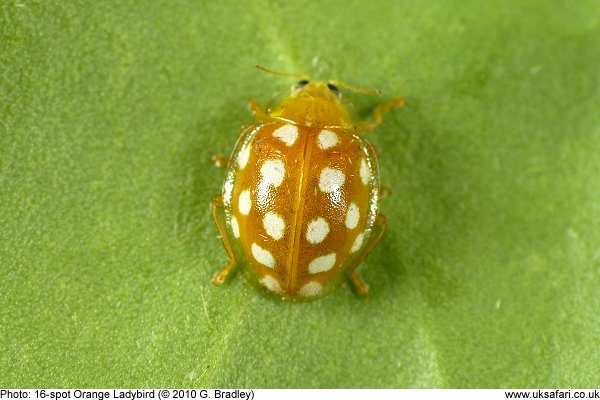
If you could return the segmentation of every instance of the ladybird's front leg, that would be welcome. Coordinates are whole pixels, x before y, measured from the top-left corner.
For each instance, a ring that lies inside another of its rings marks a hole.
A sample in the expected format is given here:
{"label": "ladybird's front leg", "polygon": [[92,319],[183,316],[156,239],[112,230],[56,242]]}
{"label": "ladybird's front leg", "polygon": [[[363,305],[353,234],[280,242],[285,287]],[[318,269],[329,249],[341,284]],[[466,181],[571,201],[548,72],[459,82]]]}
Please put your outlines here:
{"label": "ladybird's front leg", "polygon": [[384,112],[388,110],[393,108],[397,108],[403,106],[405,102],[405,97],[400,97],[395,99],[385,102],[377,106],[373,111],[373,120],[369,122],[364,122],[356,126],[355,128],[358,133],[366,132],[372,130],[383,123],[383,116]]}
{"label": "ladybird's front leg", "polygon": [[263,108],[255,99],[250,99],[248,105],[250,111],[253,116],[262,122],[266,122],[270,120],[271,119],[268,111]]}
{"label": "ladybird's front leg", "polygon": [[363,296],[367,296],[369,292],[368,287],[356,273],[356,269],[381,239],[387,227],[387,220],[385,216],[380,213],[376,218],[369,241],[365,244],[363,246],[353,263],[348,270],[349,278],[358,293]]}
{"label": "ladybird's front leg", "polygon": [[216,285],[223,284],[232,271],[237,265],[231,244],[230,243],[227,234],[224,216],[224,204],[222,195],[216,195],[211,202],[211,207],[214,220],[225,248],[229,257],[229,261],[219,272],[213,279],[212,283]]}

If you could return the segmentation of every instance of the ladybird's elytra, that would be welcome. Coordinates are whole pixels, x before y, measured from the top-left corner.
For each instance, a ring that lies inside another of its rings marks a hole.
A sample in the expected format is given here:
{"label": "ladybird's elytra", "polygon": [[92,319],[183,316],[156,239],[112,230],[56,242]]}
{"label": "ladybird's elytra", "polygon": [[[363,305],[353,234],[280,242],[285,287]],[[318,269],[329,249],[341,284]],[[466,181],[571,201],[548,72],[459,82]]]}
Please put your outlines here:
{"label": "ladybird's elytra", "polygon": [[403,97],[379,105],[374,111],[372,122],[357,122],[352,119],[340,97],[338,87],[367,92],[339,82],[310,81],[302,78],[293,88],[290,95],[273,109],[265,110],[252,100],[249,108],[261,123],[244,127],[230,159],[216,158],[217,163],[229,165],[221,196],[216,195],[212,202],[213,216],[230,260],[215,277],[213,283],[222,284],[234,268],[240,267],[250,282],[270,295],[287,300],[312,300],[330,293],[346,279],[350,279],[360,294],[367,294],[368,289],[356,273],[356,268],[383,236],[387,219],[377,211],[380,192],[378,166],[375,151],[361,135],[381,124],[383,111],[403,105]]}

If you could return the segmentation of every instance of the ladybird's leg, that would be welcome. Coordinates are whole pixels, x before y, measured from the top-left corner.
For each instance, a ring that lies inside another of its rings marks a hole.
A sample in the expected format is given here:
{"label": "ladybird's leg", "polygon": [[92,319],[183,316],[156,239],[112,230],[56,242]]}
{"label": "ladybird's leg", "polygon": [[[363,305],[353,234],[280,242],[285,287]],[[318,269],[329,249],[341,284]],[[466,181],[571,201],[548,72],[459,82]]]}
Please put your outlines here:
{"label": "ladybird's leg", "polygon": [[227,157],[224,156],[220,154],[216,154],[211,157],[216,167],[224,167],[228,166],[231,160]]}
{"label": "ladybird's leg", "polygon": [[[221,154],[216,154],[211,157],[211,159],[214,163],[216,167],[228,167],[232,160],[229,158]],[[240,134],[242,136],[246,134],[250,131],[256,128],[256,124],[247,124],[243,126],[242,127]]]}
{"label": "ladybird's leg", "polygon": [[385,216],[380,213],[376,218],[371,236],[369,240],[362,248],[360,252],[348,270],[349,278],[359,294],[364,296],[368,295],[369,291],[368,287],[356,273],[356,269],[381,239],[387,227],[387,220]]}
{"label": "ladybird's leg", "polygon": [[356,126],[356,131],[359,133],[370,131],[380,125],[383,121],[383,116],[384,112],[390,109],[400,107],[404,105],[405,101],[405,97],[401,97],[385,102],[377,106],[373,111],[373,120],[369,122],[364,122]]}
{"label": "ladybird's leg", "polygon": [[255,99],[250,99],[249,102],[248,106],[252,115],[259,120],[263,122],[270,120],[270,117],[268,111],[263,108]]}
{"label": "ladybird's leg", "polygon": [[[389,186],[381,185],[379,189],[379,197],[382,198],[390,194],[391,194],[392,190]],[[377,147],[371,144],[371,148],[372,148],[376,156],[379,156],[379,151]]]}
{"label": "ladybird's leg", "polygon": [[237,264],[232,248],[227,235],[225,223],[223,216],[224,204],[222,195],[216,195],[211,202],[211,206],[213,217],[224,246],[229,257],[229,261],[212,280],[212,283],[216,285],[223,284],[233,269]]}
{"label": "ladybird's leg", "polygon": [[380,186],[379,194],[380,198],[382,198],[391,194],[392,192],[392,191],[391,187],[383,185]]}

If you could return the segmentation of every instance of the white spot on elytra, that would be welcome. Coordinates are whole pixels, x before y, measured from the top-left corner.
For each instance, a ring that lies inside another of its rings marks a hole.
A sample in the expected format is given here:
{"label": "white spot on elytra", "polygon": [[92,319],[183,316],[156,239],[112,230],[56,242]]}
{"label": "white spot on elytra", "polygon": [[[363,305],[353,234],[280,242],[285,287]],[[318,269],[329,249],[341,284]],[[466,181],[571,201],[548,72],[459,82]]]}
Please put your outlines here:
{"label": "white spot on elytra", "polygon": [[249,159],[250,151],[250,145],[247,145],[240,153],[238,159],[238,165],[240,169],[241,170],[245,168]]}
{"label": "white spot on elytra", "polygon": [[319,134],[317,140],[319,148],[323,150],[336,146],[339,142],[337,135],[333,132],[329,130],[322,130]]}
{"label": "white spot on elytra", "polygon": [[250,191],[248,190],[244,190],[239,196],[239,205],[238,205],[240,213],[244,215],[248,215],[251,209],[252,201],[251,203]]}
{"label": "white spot on elytra", "polygon": [[345,222],[346,227],[349,229],[354,229],[357,225],[360,217],[359,210],[358,206],[354,203],[350,203],[350,204],[347,211]]}
{"label": "white spot on elytra", "polygon": [[282,217],[275,213],[271,212],[267,212],[263,219],[263,226],[267,234],[274,239],[277,240],[281,239],[283,237],[285,229],[285,223]]}
{"label": "white spot on elytra", "polygon": [[310,222],[307,227],[306,237],[307,241],[313,244],[317,244],[322,242],[328,234],[330,230],[329,225],[325,219],[319,216],[318,218]]}
{"label": "white spot on elytra", "polygon": [[304,297],[311,297],[319,295],[322,291],[322,286],[320,283],[316,282],[313,281],[306,284],[298,291],[299,294]]}
{"label": "white spot on elytra", "polygon": [[239,226],[237,219],[235,216],[232,216],[231,219],[231,227],[235,238],[239,238],[240,237],[240,233]]}
{"label": "white spot on elytra", "polygon": [[273,136],[283,141],[288,147],[293,145],[297,139],[298,135],[298,129],[296,125],[287,124],[277,129],[273,132]]}
{"label": "white spot on elytra", "polygon": [[331,269],[335,265],[336,257],[336,253],[330,253],[330,254],[323,256],[318,257],[313,260],[309,265],[309,273],[314,274],[327,271]]}
{"label": "white spot on elytra", "polygon": [[354,241],[350,251],[353,253],[359,250],[361,247],[363,243],[364,237],[364,233],[359,233]]}
{"label": "white spot on elytra", "polygon": [[263,163],[261,170],[261,174],[264,181],[275,186],[275,187],[279,187],[283,181],[285,174],[285,166],[281,160],[268,160]]}
{"label": "white spot on elytra", "polygon": [[371,177],[371,175],[369,167],[365,159],[361,159],[359,173],[361,178],[361,182],[365,185],[367,185]]}
{"label": "white spot on elytra", "polygon": [[327,167],[325,167],[321,172],[319,180],[319,187],[321,191],[328,193],[338,191],[345,181],[345,175],[341,170]]}
{"label": "white spot on elytra", "polygon": [[280,293],[281,291],[281,286],[279,282],[273,277],[270,275],[266,275],[260,279],[259,282],[265,287],[269,290],[276,293]]}
{"label": "white spot on elytra", "polygon": [[261,247],[255,243],[252,243],[251,250],[253,255],[256,261],[265,266],[271,268],[275,268],[275,260],[271,253]]}

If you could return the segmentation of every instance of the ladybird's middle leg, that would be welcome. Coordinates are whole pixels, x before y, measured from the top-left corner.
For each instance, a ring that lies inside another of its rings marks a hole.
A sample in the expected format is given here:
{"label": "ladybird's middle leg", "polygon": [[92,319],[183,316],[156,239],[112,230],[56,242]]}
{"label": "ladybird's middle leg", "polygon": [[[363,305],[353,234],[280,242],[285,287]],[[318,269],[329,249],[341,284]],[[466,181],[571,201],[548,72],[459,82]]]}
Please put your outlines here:
{"label": "ladybird's middle leg", "polygon": [[376,218],[373,228],[373,230],[368,242],[363,246],[360,252],[348,270],[349,278],[358,293],[364,296],[368,295],[369,291],[368,287],[356,273],[356,269],[381,239],[387,227],[387,219],[383,214],[379,214]]}
{"label": "ladybird's middle leg", "polygon": [[392,191],[391,187],[385,185],[381,185],[380,187],[379,194],[380,198],[382,198],[391,195]]}
{"label": "ladybird's middle leg", "polygon": [[231,161],[229,158],[220,154],[216,154],[211,157],[211,158],[214,163],[216,167],[225,167],[229,165]]}
{"label": "ladybird's middle leg", "polygon": [[[214,162],[215,166],[220,168],[223,167],[227,167],[232,163],[232,159],[221,154],[216,154],[211,157],[211,160]],[[252,130],[256,128],[256,124],[247,124],[243,126],[242,126],[240,135],[243,136],[245,135]]]}
{"label": "ladybird's middle leg", "polygon": [[212,284],[218,285],[224,283],[232,271],[237,265],[231,244],[230,244],[227,233],[222,211],[224,207],[223,199],[222,195],[216,195],[211,202],[211,208],[214,220],[225,248],[229,257],[229,261],[212,280]]}

